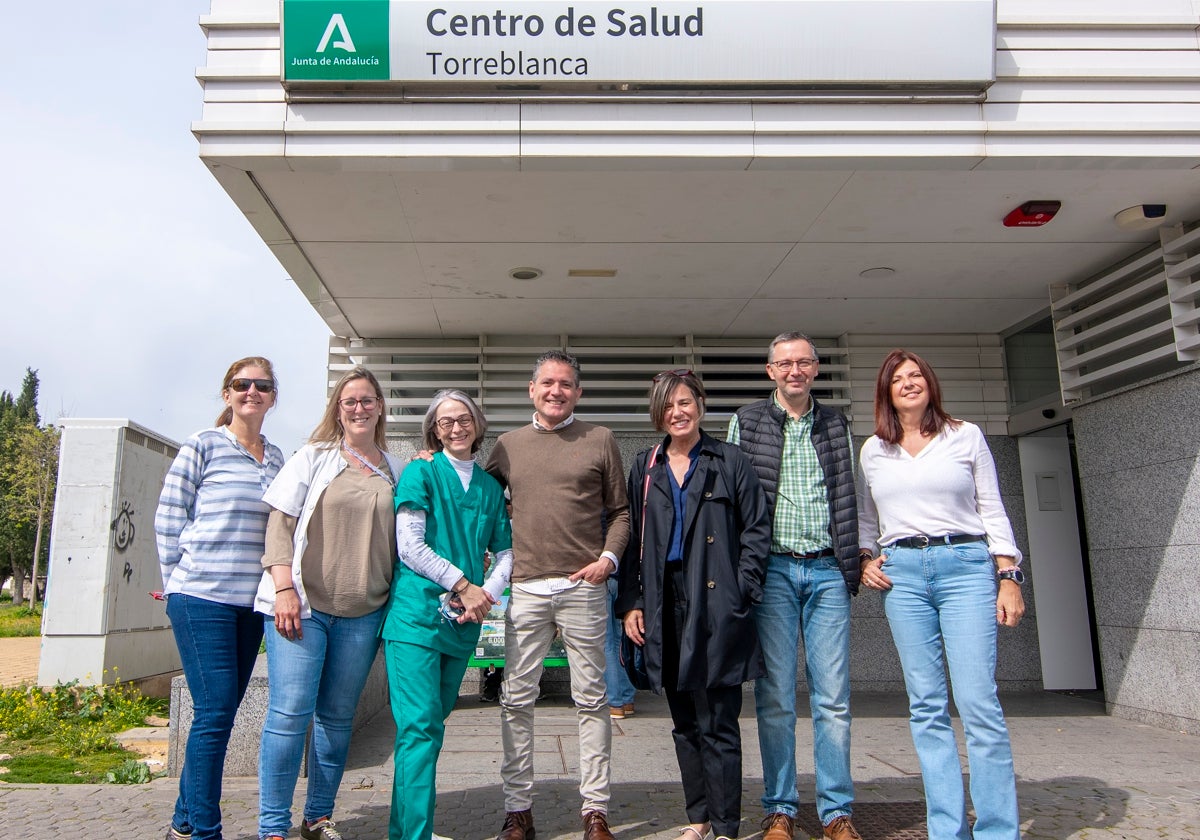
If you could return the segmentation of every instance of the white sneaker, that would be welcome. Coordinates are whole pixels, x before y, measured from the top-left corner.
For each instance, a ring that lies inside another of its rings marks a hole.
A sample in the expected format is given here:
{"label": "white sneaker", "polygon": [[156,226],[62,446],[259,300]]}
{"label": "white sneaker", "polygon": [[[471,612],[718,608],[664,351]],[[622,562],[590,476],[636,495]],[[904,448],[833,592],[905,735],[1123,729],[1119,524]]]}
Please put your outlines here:
{"label": "white sneaker", "polygon": [[450,840],[452,839],[432,832],[431,836],[431,840]]}

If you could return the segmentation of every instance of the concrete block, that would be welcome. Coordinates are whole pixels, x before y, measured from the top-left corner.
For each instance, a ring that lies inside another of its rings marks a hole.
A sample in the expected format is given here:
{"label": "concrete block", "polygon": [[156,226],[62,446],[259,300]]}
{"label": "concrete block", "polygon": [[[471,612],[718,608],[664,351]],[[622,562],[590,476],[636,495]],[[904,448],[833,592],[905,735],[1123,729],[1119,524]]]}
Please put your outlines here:
{"label": "concrete block", "polygon": [[[266,654],[260,654],[254,672],[236,717],[226,756],[225,776],[257,776],[260,741],[269,702]],[[183,767],[187,740],[193,719],[193,704],[185,677],[177,676],[171,682],[168,759],[168,775],[178,777]],[[382,648],[377,656],[359,701],[353,726],[355,733],[380,712],[386,712],[389,704],[386,668]],[[306,765],[302,763],[301,774],[306,776]]]}

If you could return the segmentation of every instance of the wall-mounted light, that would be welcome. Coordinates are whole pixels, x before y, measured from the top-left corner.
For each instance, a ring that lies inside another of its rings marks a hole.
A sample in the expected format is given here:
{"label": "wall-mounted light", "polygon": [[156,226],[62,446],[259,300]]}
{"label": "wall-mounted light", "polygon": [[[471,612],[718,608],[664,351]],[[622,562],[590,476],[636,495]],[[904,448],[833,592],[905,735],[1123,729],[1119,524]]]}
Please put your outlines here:
{"label": "wall-mounted light", "polygon": [[1113,216],[1116,225],[1123,230],[1132,231],[1150,230],[1161,225],[1165,217],[1167,209],[1166,204],[1141,204],[1124,209]]}

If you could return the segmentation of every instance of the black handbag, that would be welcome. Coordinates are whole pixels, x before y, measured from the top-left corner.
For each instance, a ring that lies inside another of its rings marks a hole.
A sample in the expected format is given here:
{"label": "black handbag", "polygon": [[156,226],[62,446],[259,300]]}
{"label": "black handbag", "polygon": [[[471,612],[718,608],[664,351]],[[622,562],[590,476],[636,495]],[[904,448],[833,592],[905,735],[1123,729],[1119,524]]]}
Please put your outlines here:
{"label": "black handbag", "polygon": [[[620,660],[632,685],[638,690],[651,690],[651,685],[647,670],[644,648],[636,644],[626,635],[622,634],[620,656]],[[643,489],[643,502],[639,551],[639,563],[641,562],[644,545],[645,508],[650,480],[649,470],[655,462],[660,446],[656,445],[648,458]],[[642,582],[640,568],[639,567],[638,583],[640,591]]]}
{"label": "black handbag", "polygon": [[638,690],[649,690],[651,686],[646,666],[645,654],[643,647],[637,645],[627,636],[622,636],[620,654],[620,660],[632,685]]}

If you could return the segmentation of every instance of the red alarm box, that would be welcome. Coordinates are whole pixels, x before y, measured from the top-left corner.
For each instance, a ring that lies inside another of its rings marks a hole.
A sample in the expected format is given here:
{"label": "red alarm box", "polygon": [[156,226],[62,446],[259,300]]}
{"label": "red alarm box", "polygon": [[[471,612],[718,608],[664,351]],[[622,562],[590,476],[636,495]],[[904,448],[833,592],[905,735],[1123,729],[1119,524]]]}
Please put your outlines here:
{"label": "red alarm box", "polygon": [[1034,227],[1043,225],[1052,220],[1061,207],[1061,202],[1052,200],[1038,200],[1026,202],[1010,212],[1003,220],[1004,227]]}

